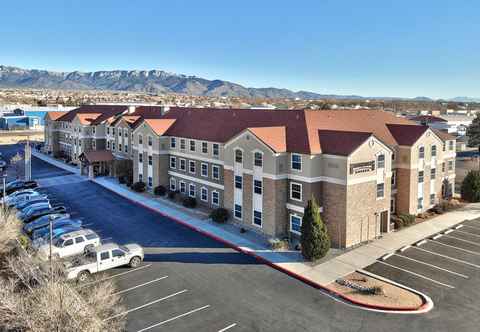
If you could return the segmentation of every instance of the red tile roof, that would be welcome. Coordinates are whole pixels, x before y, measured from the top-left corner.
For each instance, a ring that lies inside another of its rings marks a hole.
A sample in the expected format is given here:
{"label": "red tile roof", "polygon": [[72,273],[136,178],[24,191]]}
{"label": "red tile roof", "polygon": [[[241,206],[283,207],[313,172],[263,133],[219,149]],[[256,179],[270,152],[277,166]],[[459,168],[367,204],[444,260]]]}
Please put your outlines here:
{"label": "red tile roof", "polygon": [[76,116],[79,120],[82,125],[89,125],[93,123],[96,119],[102,115],[102,113],[77,113]]}
{"label": "red tile roof", "polygon": [[404,145],[409,146],[414,144],[429,128],[428,126],[414,125],[389,124],[387,125],[388,129],[389,129],[396,141],[400,145]]}
{"label": "red tile roof", "polygon": [[50,119],[54,121],[67,113],[68,112],[62,111],[49,111],[48,113],[47,111],[46,117],[48,116]]}
{"label": "red tile roof", "polygon": [[175,123],[176,119],[145,119],[145,123],[147,123],[157,135],[161,136],[162,135]]}
{"label": "red tile roof", "polygon": [[430,115],[422,115],[418,116],[412,117],[410,119],[413,121],[424,123],[443,122],[448,122],[448,121],[442,118]]}
{"label": "red tile roof", "polygon": [[82,154],[84,157],[89,163],[107,161],[111,161],[115,158],[114,157],[111,151],[105,150],[97,150],[93,151],[89,151],[85,152]]}
{"label": "red tile roof", "polygon": [[271,148],[274,152],[281,153],[287,151],[286,144],[286,129],[283,125],[279,127],[262,127],[248,128],[248,130],[264,143]]}
{"label": "red tile roof", "polygon": [[444,131],[443,131],[436,129],[432,129],[435,134],[443,141],[454,140],[456,140],[456,137]]}
{"label": "red tile roof", "polygon": [[70,122],[74,119],[77,114],[85,114],[100,113],[101,115],[95,119],[95,121],[91,124],[98,124],[102,122],[107,119],[120,114],[128,109],[128,106],[116,105],[89,105],[85,106],[82,106],[78,108],[72,110],[68,112],[62,116],[56,119],[56,121]]}
{"label": "red tile roof", "polygon": [[321,144],[322,152],[328,154],[346,156],[350,155],[354,151],[362,144],[372,136],[372,133],[362,132],[343,131],[331,130],[319,130],[318,133]]}

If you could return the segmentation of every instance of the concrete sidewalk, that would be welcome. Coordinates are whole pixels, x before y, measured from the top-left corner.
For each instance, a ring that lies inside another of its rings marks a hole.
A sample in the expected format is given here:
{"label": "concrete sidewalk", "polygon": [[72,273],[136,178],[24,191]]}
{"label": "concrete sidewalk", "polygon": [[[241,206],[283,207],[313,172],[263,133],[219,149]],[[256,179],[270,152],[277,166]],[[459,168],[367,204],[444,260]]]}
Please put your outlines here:
{"label": "concrete sidewalk", "polygon": [[[299,252],[285,251],[273,251],[260,241],[255,241],[250,237],[233,233],[223,228],[219,225],[208,222],[160,201],[146,197],[106,178],[97,178],[92,181],[128,199],[185,224],[199,232],[221,240],[242,251],[260,258],[279,268],[319,285],[326,286],[335,280],[357,270],[361,269],[375,262],[379,257],[405,246],[421,240],[442,230],[453,226],[463,221],[480,217],[480,203],[469,204],[458,210],[438,216],[427,221],[407,228],[397,232],[392,232],[373,242],[348,251],[320,263],[314,264],[304,261]],[[71,167],[35,151],[34,156],[68,171]]]}

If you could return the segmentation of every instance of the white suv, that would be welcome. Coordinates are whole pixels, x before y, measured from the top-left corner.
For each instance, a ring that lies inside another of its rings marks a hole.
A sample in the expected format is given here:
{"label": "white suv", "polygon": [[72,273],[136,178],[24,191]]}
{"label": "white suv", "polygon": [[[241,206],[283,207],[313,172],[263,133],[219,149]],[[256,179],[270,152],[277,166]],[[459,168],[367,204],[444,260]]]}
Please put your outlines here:
{"label": "white suv", "polygon": [[[89,229],[83,229],[64,234],[54,239],[52,247],[52,257],[62,258],[84,253],[90,249],[100,245],[100,238],[95,232]],[[49,243],[45,243],[38,248],[38,252],[40,257],[48,259],[50,255],[50,247]]]}

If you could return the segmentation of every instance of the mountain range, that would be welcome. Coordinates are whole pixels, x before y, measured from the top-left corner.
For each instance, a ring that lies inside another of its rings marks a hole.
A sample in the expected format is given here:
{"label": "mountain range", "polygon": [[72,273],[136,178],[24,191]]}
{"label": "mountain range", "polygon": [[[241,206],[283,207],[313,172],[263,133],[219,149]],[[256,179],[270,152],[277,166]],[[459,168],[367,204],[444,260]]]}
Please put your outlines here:
{"label": "mountain range", "polygon": [[[318,99],[364,99],[365,97],[354,95],[340,95],[322,94],[306,91],[294,91],[286,89],[270,87],[266,88],[257,88],[245,87],[239,84],[218,79],[212,80],[198,77],[172,73],[161,70],[120,70],[85,72],[76,71],[70,72],[61,72],[33,69],[24,69],[16,67],[0,65],[0,88],[27,88],[50,89],[79,90],[99,90],[143,92],[153,94],[160,94],[173,93],[200,96],[227,97],[263,98]],[[475,99],[466,97],[457,97],[451,101],[475,101]],[[432,100],[426,97],[417,97],[418,100]],[[399,98],[380,98],[384,99],[401,99]]]}

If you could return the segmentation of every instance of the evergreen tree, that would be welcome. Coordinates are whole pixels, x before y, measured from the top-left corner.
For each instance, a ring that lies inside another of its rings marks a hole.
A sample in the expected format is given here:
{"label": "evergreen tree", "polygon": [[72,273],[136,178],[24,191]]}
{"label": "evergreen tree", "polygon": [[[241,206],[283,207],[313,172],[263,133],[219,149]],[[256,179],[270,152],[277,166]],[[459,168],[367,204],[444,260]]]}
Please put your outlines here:
{"label": "evergreen tree", "polygon": [[462,198],[470,202],[480,202],[480,171],[471,170],[464,179],[462,183],[461,190],[461,194]]}
{"label": "evergreen tree", "polygon": [[319,207],[314,197],[308,201],[307,207],[305,209],[301,229],[301,242],[302,254],[305,259],[312,261],[319,259],[325,256],[330,248],[330,239],[326,227],[321,218]]}
{"label": "evergreen tree", "polygon": [[468,146],[471,147],[479,147],[479,151],[480,149],[480,119],[478,115],[473,119],[472,124],[468,127],[467,131],[468,141]]}

